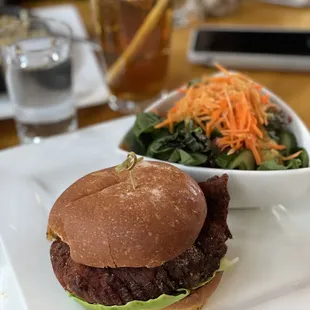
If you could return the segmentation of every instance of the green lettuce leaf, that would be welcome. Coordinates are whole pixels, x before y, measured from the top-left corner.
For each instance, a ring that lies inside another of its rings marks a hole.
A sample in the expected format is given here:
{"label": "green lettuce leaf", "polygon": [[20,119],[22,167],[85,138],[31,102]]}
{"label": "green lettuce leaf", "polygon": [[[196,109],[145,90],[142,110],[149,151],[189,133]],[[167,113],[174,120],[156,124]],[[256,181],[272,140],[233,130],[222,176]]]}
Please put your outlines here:
{"label": "green lettuce leaf", "polygon": [[211,282],[218,272],[223,272],[228,270],[234,265],[238,262],[239,258],[236,257],[235,259],[231,260],[229,260],[225,257],[221,259],[219,269],[215,271],[213,275],[204,282],[203,282],[196,287],[195,286],[194,290],[199,288],[210,282]]}
{"label": "green lettuce leaf", "polygon": [[125,305],[119,306],[107,306],[100,304],[90,304],[77,297],[72,294],[68,295],[88,310],[140,310],[157,309],[161,309],[173,304],[181,300],[190,294],[190,291],[185,289],[180,289],[176,295],[169,295],[163,294],[155,299],[151,299],[147,301],[133,301],[129,302]]}
{"label": "green lettuce leaf", "polygon": [[[147,301],[133,301],[129,302],[125,305],[119,306],[107,306],[100,304],[90,304],[84,301],[73,294],[68,292],[69,297],[73,298],[77,302],[82,305],[85,309],[90,310],[138,310],[161,309],[169,306],[185,298],[190,294],[190,290],[186,289],[179,289],[175,295],[169,295],[163,294],[155,299],[151,299]],[[217,272],[222,272],[230,268],[238,261],[238,257],[231,261],[224,257],[221,261],[219,269],[206,281],[202,283],[194,289],[197,289],[208,283],[213,280]]]}
{"label": "green lettuce leaf", "polygon": [[271,159],[273,160],[264,161],[258,168],[258,170],[285,170],[289,168],[285,166],[278,163],[276,159]]}
{"label": "green lettuce leaf", "polygon": [[[299,167],[297,168],[304,168],[309,167],[309,156],[307,152],[304,148],[296,148],[293,153],[300,151],[302,151],[302,152],[298,157],[297,159],[296,157],[296,161],[298,158],[300,161]],[[298,165],[298,161],[297,163],[294,163]]]}
{"label": "green lettuce leaf", "polygon": [[287,169],[298,169],[302,167],[302,161],[298,158],[293,159],[289,160],[286,164]]}

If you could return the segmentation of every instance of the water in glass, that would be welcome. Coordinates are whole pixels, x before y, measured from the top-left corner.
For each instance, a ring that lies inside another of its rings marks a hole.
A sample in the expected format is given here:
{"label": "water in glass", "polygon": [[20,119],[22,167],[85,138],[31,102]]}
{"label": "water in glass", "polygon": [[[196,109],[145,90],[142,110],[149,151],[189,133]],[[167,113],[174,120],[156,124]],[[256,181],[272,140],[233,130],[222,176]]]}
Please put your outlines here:
{"label": "water in glass", "polygon": [[22,143],[40,142],[42,138],[58,134],[75,130],[77,127],[76,112],[72,94],[71,57],[71,48],[70,43],[67,38],[61,37],[46,36],[37,38],[30,38],[23,40],[4,49],[5,69],[6,82],[11,101],[14,106],[16,124],[19,137]]}

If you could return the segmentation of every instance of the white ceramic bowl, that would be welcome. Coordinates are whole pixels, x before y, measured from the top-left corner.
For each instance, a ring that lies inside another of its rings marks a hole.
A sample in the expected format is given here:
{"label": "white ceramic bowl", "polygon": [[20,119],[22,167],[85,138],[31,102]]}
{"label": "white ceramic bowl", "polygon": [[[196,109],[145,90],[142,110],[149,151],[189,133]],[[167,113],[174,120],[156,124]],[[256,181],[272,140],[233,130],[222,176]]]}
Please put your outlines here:
{"label": "white ceramic bowl", "polygon": [[[216,175],[220,176],[225,173],[229,175],[229,192],[231,196],[230,208],[249,208],[273,206],[281,204],[287,206],[295,205],[299,201],[305,201],[310,195],[310,168],[306,168],[280,171],[266,171],[230,170],[200,167],[191,167],[178,164],[172,164],[193,177],[197,181],[203,181]],[[306,126],[294,111],[282,100],[270,91],[266,89],[262,90],[269,95],[272,102],[278,104],[287,115],[291,116],[292,120],[288,127],[296,136],[299,146],[304,147],[310,155],[310,135]],[[164,98],[151,105],[146,111],[155,110],[159,113],[163,114],[174,105],[175,102],[183,96],[178,91],[174,91]],[[127,152],[119,148],[120,153],[126,156]],[[145,157],[148,160],[156,160],[156,159]]]}

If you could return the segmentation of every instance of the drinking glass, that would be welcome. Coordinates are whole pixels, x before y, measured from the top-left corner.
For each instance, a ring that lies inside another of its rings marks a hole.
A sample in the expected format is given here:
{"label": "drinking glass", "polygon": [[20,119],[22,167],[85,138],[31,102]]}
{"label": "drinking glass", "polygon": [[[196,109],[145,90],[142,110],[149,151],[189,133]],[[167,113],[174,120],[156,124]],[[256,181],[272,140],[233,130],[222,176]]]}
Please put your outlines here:
{"label": "drinking glass", "polygon": [[111,94],[109,101],[110,107],[114,110],[118,110],[125,113],[134,113],[145,107],[149,101],[159,95],[164,87],[168,64],[170,49],[169,51],[172,22],[172,10],[170,0],[91,0],[91,4],[95,25],[95,29],[100,41],[103,50],[103,54],[107,71],[106,78]]}
{"label": "drinking glass", "polygon": [[2,57],[7,88],[11,102],[14,108],[17,131],[21,143],[38,143],[46,137],[76,130],[77,126],[76,108],[72,93],[72,62],[71,43],[72,31],[68,25],[60,21],[46,19],[30,18],[1,29]]}

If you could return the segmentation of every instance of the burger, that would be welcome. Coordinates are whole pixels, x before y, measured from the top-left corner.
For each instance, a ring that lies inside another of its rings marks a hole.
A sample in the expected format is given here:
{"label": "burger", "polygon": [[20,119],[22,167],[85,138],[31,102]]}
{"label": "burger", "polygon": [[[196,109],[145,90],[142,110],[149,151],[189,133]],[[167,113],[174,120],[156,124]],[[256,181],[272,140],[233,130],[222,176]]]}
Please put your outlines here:
{"label": "burger", "polygon": [[225,268],[226,240],[232,237],[226,222],[228,209],[229,197],[227,187],[228,175],[212,178],[200,184],[177,168],[169,164],[157,162],[142,161],[136,164],[134,170],[118,172],[113,167],[91,173],[78,180],[62,193],[55,203],[49,215],[47,235],[52,241],[50,252],[52,267],[59,282],[68,294],[87,309],[95,310],[118,309],[130,310],[162,309],[177,310],[199,310],[219,284],[222,272]]}

